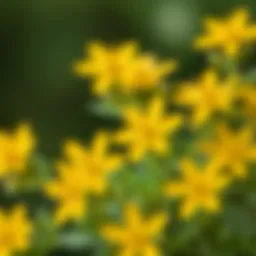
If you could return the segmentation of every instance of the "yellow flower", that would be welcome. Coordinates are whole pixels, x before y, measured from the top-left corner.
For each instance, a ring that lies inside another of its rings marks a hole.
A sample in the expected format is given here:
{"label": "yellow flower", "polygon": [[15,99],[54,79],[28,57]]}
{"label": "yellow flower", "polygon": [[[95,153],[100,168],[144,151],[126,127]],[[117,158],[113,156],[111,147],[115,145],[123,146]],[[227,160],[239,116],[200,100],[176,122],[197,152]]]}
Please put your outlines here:
{"label": "yellow flower", "polygon": [[120,81],[120,76],[123,71],[127,68],[127,64],[134,59],[137,49],[135,42],[124,43],[117,47],[105,46],[100,43],[96,42],[94,43],[90,44],[88,48],[89,56],[80,61],[75,64],[74,69],[77,74],[83,77],[90,77],[94,79],[95,83],[93,89],[94,92],[99,95],[104,95],[109,92],[110,88],[117,85]]}
{"label": "yellow flower", "polygon": [[148,55],[140,56],[129,65],[124,71],[121,78],[120,82],[125,92],[128,93],[140,90],[140,91],[144,91],[149,90],[155,88],[159,86],[164,77],[174,72],[177,66],[175,61],[158,62],[154,56]]}
{"label": "yellow flower", "polygon": [[213,141],[206,143],[202,143],[201,147],[202,147],[204,152],[206,153],[213,159],[229,169],[232,176],[244,178],[247,174],[247,170],[246,166],[247,162],[252,161],[256,162],[256,146],[253,140],[253,129],[247,127],[237,132],[233,132],[223,125],[219,125],[216,130],[216,135]]}
{"label": "yellow flower", "polygon": [[175,71],[176,67],[176,63],[173,61],[158,62],[152,55],[138,55],[137,45],[133,42],[128,42],[115,47],[108,46],[98,43],[93,43],[88,47],[89,55],[88,57],[76,63],[74,69],[77,74],[83,77],[90,77],[94,79],[95,83],[93,89],[96,94],[100,95],[104,95],[112,89],[116,89],[118,92],[125,93],[133,93],[133,92],[149,90],[158,86],[165,76]]}
{"label": "yellow flower", "polygon": [[196,48],[202,50],[208,50],[215,49],[220,50],[228,56],[233,57],[237,55],[241,52],[241,47],[251,41],[256,41],[256,26],[250,22],[249,18],[249,14],[247,9],[237,9],[230,17],[223,19],[215,19],[209,18],[205,20],[205,28],[206,32],[196,40],[195,45]]}
{"label": "yellow flower", "polygon": [[0,210],[0,256],[9,256],[13,255],[18,252],[24,252],[29,249],[30,244],[30,240],[32,232],[32,225],[26,216],[26,212],[24,207],[19,206],[14,209],[10,212],[8,214],[1,209]]}
{"label": "yellow flower", "polygon": [[235,84],[237,79],[233,77],[228,78],[222,81],[219,79],[216,73],[213,69],[207,69],[196,81],[183,84],[183,86],[178,92],[175,99],[178,104],[190,107],[192,108],[192,121],[195,126],[198,126],[202,124],[214,114],[217,112],[227,111],[232,108],[232,104],[234,99]]}
{"label": "yellow flower", "polygon": [[1,131],[0,134],[0,176],[5,175],[10,173],[19,174],[25,171],[29,158],[34,150],[35,144],[35,139],[30,127],[26,124],[21,124],[13,132]]}
{"label": "yellow flower", "polygon": [[155,240],[162,231],[166,225],[168,218],[167,214],[161,212],[156,214],[150,218],[147,219],[143,218],[141,213],[137,206],[130,204],[124,208],[124,221],[123,225],[106,225],[102,227],[101,233],[105,240],[120,246],[122,251],[117,255],[142,256],[146,255],[155,256],[160,256],[161,254],[159,249],[156,244]]}
{"label": "yellow flower", "polygon": [[256,88],[252,85],[246,85],[242,87],[238,90],[237,100],[238,99],[242,104],[242,108],[246,114],[254,119],[256,118]]}
{"label": "yellow flower", "polygon": [[78,220],[82,218],[85,214],[87,209],[87,197],[86,199],[87,191],[87,187],[86,176],[83,170],[77,169],[68,164],[60,163],[56,166],[59,172],[59,176],[52,181],[45,185],[45,189],[46,193],[49,197],[57,202],[58,206],[55,216],[56,224],[62,224],[69,220]]}
{"label": "yellow flower", "polygon": [[178,116],[168,115],[164,113],[164,103],[163,99],[159,98],[154,98],[149,104],[146,109],[139,109],[135,107],[129,107],[123,112],[123,116],[126,127],[117,133],[116,138],[118,143],[128,146],[128,151],[129,157],[132,161],[136,161],[141,159],[148,152],[153,152],[161,155],[166,154],[168,149],[169,143],[168,139],[169,135],[175,131],[181,124],[181,118]]}
{"label": "yellow flower", "polygon": [[228,185],[229,181],[226,177],[219,172],[220,168],[219,164],[216,162],[212,162],[202,170],[195,165],[192,161],[188,160],[184,160],[181,162],[182,170],[182,178],[178,181],[172,181],[166,184],[164,191],[167,196],[172,198],[175,197],[182,197],[183,201],[180,210],[180,216],[185,219],[189,218],[199,210],[204,210],[210,212],[218,212],[221,206],[219,198],[221,191]]}
{"label": "yellow flower", "polygon": [[91,194],[95,194],[99,195],[104,193],[107,187],[109,175],[120,167],[121,161],[120,156],[108,153],[109,145],[109,140],[107,134],[99,133],[94,140],[90,149],[87,149],[77,142],[73,141],[67,142],[64,146],[65,159],[61,161],[56,165],[59,172],[59,178],[58,178],[46,185],[46,192],[50,197],[58,202],[58,209],[56,215],[56,219],[58,223],[63,223],[70,219],[80,219],[85,215],[87,206],[87,196]]}
{"label": "yellow flower", "polygon": [[116,154],[110,152],[110,140],[108,135],[104,132],[100,132],[94,139],[89,148],[85,148],[80,144],[78,142],[72,141],[67,142],[64,148],[68,161],[76,168],[83,170],[86,175],[87,179],[87,185],[89,190],[93,193],[100,194],[104,193],[107,187],[109,175],[117,170],[121,166],[122,160],[120,156]]}

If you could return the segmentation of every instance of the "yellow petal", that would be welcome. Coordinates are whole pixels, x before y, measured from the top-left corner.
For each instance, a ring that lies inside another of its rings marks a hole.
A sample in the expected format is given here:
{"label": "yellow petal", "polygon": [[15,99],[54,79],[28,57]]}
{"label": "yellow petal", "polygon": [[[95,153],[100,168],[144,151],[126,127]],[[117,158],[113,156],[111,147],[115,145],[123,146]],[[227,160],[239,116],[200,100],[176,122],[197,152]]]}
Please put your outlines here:
{"label": "yellow petal", "polygon": [[163,122],[162,127],[163,131],[167,131],[172,132],[176,130],[182,123],[183,118],[179,115],[172,115],[167,117],[166,117]]}
{"label": "yellow petal", "polygon": [[114,172],[118,170],[121,165],[123,161],[122,157],[118,155],[110,155],[112,156],[108,157],[105,163],[105,167],[108,172]]}
{"label": "yellow petal", "polygon": [[92,148],[93,154],[96,158],[100,159],[106,154],[108,149],[109,141],[107,133],[103,132],[98,132],[98,133],[94,140],[92,144]]}
{"label": "yellow petal", "polygon": [[120,145],[126,144],[130,144],[133,139],[133,135],[132,131],[128,130],[129,129],[125,129],[120,131],[115,134],[113,140],[118,144],[122,144]]}
{"label": "yellow petal", "polygon": [[251,26],[251,27],[247,29],[246,34],[247,41],[248,40],[256,40],[256,25],[255,25]]}
{"label": "yellow petal", "polygon": [[201,96],[200,95],[200,91],[196,88],[188,84],[183,84],[185,85],[181,85],[181,88],[177,93],[175,101],[178,104],[188,106],[194,105],[199,101]]}
{"label": "yellow petal", "polygon": [[166,226],[168,219],[168,214],[163,212],[162,212],[160,213],[159,213],[150,218],[148,222],[147,227],[149,234],[153,237],[157,236],[164,228]]}
{"label": "yellow petal", "polygon": [[248,176],[248,171],[246,165],[247,164],[240,163],[236,163],[235,165],[234,163],[232,167],[233,171],[233,172],[236,177],[244,179],[245,178]]}
{"label": "yellow petal", "polygon": [[125,240],[125,236],[126,236],[125,232],[121,227],[113,225],[106,225],[102,227],[100,231],[101,236],[108,241],[114,243],[123,243]]}
{"label": "yellow petal", "polygon": [[248,145],[252,142],[254,138],[253,133],[253,127],[248,126],[244,128],[245,129],[240,130],[239,135],[239,140],[241,141],[241,145],[242,144],[246,143]]}
{"label": "yellow petal", "polygon": [[108,182],[105,176],[104,177],[100,177],[89,179],[91,178],[87,179],[87,182],[88,190],[93,193],[99,195],[103,194],[106,190],[108,186]]}
{"label": "yellow petal", "polygon": [[141,227],[142,223],[142,218],[141,213],[139,209],[136,204],[131,203],[129,204],[127,204],[124,209],[125,220],[128,226],[132,228],[137,228]]}
{"label": "yellow petal", "polygon": [[168,139],[166,138],[162,138],[164,139],[157,138],[159,139],[155,141],[154,144],[154,148],[155,149],[151,150],[159,154],[160,155],[165,155],[170,149],[168,142]]}
{"label": "yellow petal", "polygon": [[162,98],[158,97],[157,97],[155,98],[151,101],[151,102],[149,106],[150,119],[153,121],[157,122],[162,115],[163,115],[164,111],[164,100]]}
{"label": "yellow petal", "polygon": [[113,82],[110,77],[108,77],[102,76],[104,77],[99,77],[98,80],[97,78],[93,87],[93,93],[95,93],[95,94],[100,96],[104,96],[109,92],[109,88],[110,89]]}
{"label": "yellow petal", "polygon": [[197,167],[193,161],[189,159],[182,159],[180,163],[181,164],[182,172],[184,176],[184,178],[188,180],[192,180],[197,179],[198,175],[199,175],[199,171]]}
{"label": "yellow petal", "polygon": [[168,74],[172,73],[177,70],[177,68],[178,66],[176,61],[168,61],[163,63],[162,63],[159,68],[158,73],[159,71],[160,76],[164,76]]}
{"label": "yellow petal", "polygon": [[70,179],[70,174],[72,169],[72,165],[70,165],[63,161],[57,161],[55,164],[55,166],[58,172],[61,179],[65,181]]}
{"label": "yellow petal", "polygon": [[137,255],[135,253],[137,252],[135,251],[131,248],[130,247],[126,247],[117,255],[120,256],[132,256]]}
{"label": "yellow petal", "polygon": [[235,26],[239,26],[243,25],[242,26],[246,25],[249,19],[249,10],[245,8],[240,8],[238,9],[231,15],[230,19],[234,25]]}
{"label": "yellow petal", "polygon": [[13,255],[11,251],[11,250],[4,248],[0,247],[0,255],[3,256],[12,256]]}
{"label": "yellow petal", "polygon": [[145,145],[142,145],[138,143],[139,144],[134,144],[130,146],[128,154],[129,159],[133,162],[136,162],[142,159],[145,155],[147,151],[145,147]]}
{"label": "yellow petal", "polygon": [[209,68],[205,70],[201,76],[201,79],[203,83],[205,86],[206,87],[211,87],[215,85],[218,80],[218,77],[216,72],[214,68]]}
{"label": "yellow petal", "polygon": [[201,36],[195,39],[193,44],[195,49],[200,50],[202,50],[210,48],[215,47],[215,42],[209,37],[203,36]]}
{"label": "yellow petal", "polygon": [[44,186],[44,190],[47,196],[48,196],[54,199],[61,198],[61,197],[63,193],[63,188],[58,182],[54,181],[53,181],[51,182],[50,182]]}
{"label": "yellow petal", "polygon": [[195,108],[192,115],[192,123],[195,128],[199,127],[205,122],[209,119],[213,111],[211,107],[212,106],[204,106],[204,109],[203,106],[197,105],[199,106]]}
{"label": "yellow petal", "polygon": [[251,161],[256,162],[256,146],[253,146],[253,147],[249,149],[248,156],[248,157]]}
{"label": "yellow petal", "polygon": [[124,61],[129,61],[133,60],[134,57],[135,59],[138,49],[138,45],[135,41],[131,41],[123,44],[119,47],[119,58],[120,58]]}
{"label": "yellow petal", "polygon": [[124,110],[123,115],[124,118],[127,123],[128,124],[133,125],[140,122],[141,118],[141,115],[139,111],[134,107],[129,107]]}
{"label": "yellow petal", "polygon": [[93,75],[95,71],[95,68],[92,63],[84,61],[79,61],[75,63],[74,62],[73,69],[75,73],[76,74],[82,77],[87,77]]}
{"label": "yellow petal", "polygon": [[187,199],[182,203],[182,204],[180,208],[180,214],[181,218],[188,219],[194,214],[197,209],[197,205],[194,201]]}
{"label": "yellow petal", "polygon": [[215,127],[217,137],[218,137],[223,140],[226,140],[230,138],[232,134],[230,130],[228,129],[227,125],[223,123],[219,123],[216,127],[216,129]]}
{"label": "yellow petal", "polygon": [[93,42],[92,42],[87,46],[86,44],[85,49],[86,52],[88,48],[88,51],[89,55],[93,58],[97,58],[101,57],[101,56],[106,54],[107,49],[102,43],[95,41]]}
{"label": "yellow petal", "polygon": [[216,213],[220,211],[221,205],[219,199],[215,197],[210,197],[204,202],[204,206],[207,210],[211,210],[209,211]]}
{"label": "yellow petal", "polygon": [[186,185],[184,183],[180,182],[171,182],[167,183],[164,187],[164,192],[166,196],[171,197],[177,197],[181,196],[185,194],[187,190],[186,189]]}
{"label": "yellow petal", "polygon": [[69,140],[64,144],[63,149],[63,150],[66,156],[72,161],[74,161],[74,162],[83,160],[84,158],[85,151],[82,145],[78,142],[74,140]]}
{"label": "yellow petal", "polygon": [[146,256],[161,256],[162,254],[161,255],[160,251],[155,245],[151,244],[147,246],[143,251],[141,255]]}
{"label": "yellow petal", "polygon": [[216,32],[214,31],[218,30],[219,27],[223,25],[222,24],[220,20],[217,20],[213,18],[206,18],[204,21],[204,23],[205,29],[209,31],[210,32]]}
{"label": "yellow petal", "polygon": [[81,219],[84,215],[86,211],[87,206],[83,199],[81,197],[80,201],[79,199],[77,200],[73,199],[69,201],[65,201],[61,202],[59,207],[56,212],[56,216],[55,218],[56,224],[60,224],[59,225],[63,224],[69,220],[77,220]]}
{"label": "yellow petal", "polygon": [[237,57],[235,56],[239,55],[240,51],[240,47],[238,43],[236,42],[232,42],[234,43],[230,43],[225,46],[225,52],[228,56],[233,57]]}

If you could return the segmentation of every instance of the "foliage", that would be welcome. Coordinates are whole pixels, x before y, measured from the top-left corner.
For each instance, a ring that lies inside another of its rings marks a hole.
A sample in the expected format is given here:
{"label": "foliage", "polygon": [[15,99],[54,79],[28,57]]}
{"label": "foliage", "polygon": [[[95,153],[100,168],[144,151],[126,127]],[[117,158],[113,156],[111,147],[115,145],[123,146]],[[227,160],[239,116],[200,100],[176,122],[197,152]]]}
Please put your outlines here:
{"label": "foliage", "polygon": [[[19,202],[25,205],[30,216],[26,218],[15,211],[7,217],[6,210],[0,210],[0,255],[50,255],[58,247],[74,252],[89,253],[96,255],[196,255],[252,256],[256,250],[256,192],[255,188],[256,180],[255,166],[256,162],[255,119],[256,108],[255,99],[254,72],[249,72],[245,76],[239,69],[241,50],[255,40],[255,25],[250,24],[247,10],[240,9],[223,21],[212,19],[206,22],[207,31],[196,42],[196,47],[207,52],[210,61],[209,66],[197,78],[187,82],[169,83],[166,78],[176,70],[178,65],[174,60],[161,61],[149,53],[141,53],[137,44],[131,41],[117,46],[94,42],[88,46],[88,55],[74,64],[75,75],[93,80],[92,92],[99,98],[99,104],[94,104],[90,109],[105,117],[118,119],[123,125],[115,132],[98,131],[89,146],[74,140],[68,140],[63,146],[63,157],[53,165],[36,153],[35,137],[29,125],[21,124],[13,131],[0,131],[0,174],[2,185],[2,196],[8,200],[8,205],[1,208],[12,208]],[[37,200],[26,205],[26,198],[32,198],[36,195]]]}

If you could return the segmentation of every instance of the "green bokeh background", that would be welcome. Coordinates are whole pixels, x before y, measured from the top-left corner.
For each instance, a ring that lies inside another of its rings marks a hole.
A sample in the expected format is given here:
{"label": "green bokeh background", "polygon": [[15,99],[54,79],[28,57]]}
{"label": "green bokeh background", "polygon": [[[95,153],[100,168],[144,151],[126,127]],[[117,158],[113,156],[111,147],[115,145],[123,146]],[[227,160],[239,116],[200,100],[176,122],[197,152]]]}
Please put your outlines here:
{"label": "green bokeh background", "polygon": [[[192,40],[200,32],[201,20],[208,15],[225,15],[238,6],[248,6],[252,15],[256,20],[256,0],[250,0],[118,0],[0,0],[0,60],[1,64],[0,73],[0,126],[5,128],[14,126],[20,121],[28,121],[34,126],[38,139],[39,152],[50,159],[54,159],[59,156],[62,143],[66,138],[75,137],[85,141],[98,129],[115,127],[115,120],[110,120],[91,112],[88,106],[94,99],[90,93],[90,83],[75,76],[72,72],[72,63],[83,55],[85,43],[98,39],[104,42],[117,43],[133,39],[139,42],[143,50],[155,52],[163,58],[176,58],[180,63],[180,69],[173,79],[190,77],[198,72],[205,66],[206,60],[204,55],[192,50]],[[85,251],[78,253],[63,251],[55,251],[51,255],[87,255]]]}
{"label": "green bokeh background", "polygon": [[0,81],[1,88],[0,99],[0,126],[5,127],[11,126],[22,120],[27,120],[33,124],[39,139],[40,151],[50,157],[57,156],[63,141],[66,137],[77,137],[82,139],[90,136],[95,128],[110,127],[112,122],[93,115],[86,106],[91,99],[89,92],[89,82],[79,79],[72,74],[72,63],[83,55],[84,44],[96,39],[116,43],[131,39],[135,39],[140,42],[143,50],[156,52],[159,56],[177,58],[181,64],[177,77],[184,77],[189,76],[201,69],[204,64],[204,56],[192,51],[191,41],[200,30],[200,21],[205,15],[225,14],[237,6],[248,6],[253,14],[255,10],[256,4],[255,0],[229,0],[225,1],[187,0],[21,0],[1,0],[0,5],[0,54],[1,58]]}

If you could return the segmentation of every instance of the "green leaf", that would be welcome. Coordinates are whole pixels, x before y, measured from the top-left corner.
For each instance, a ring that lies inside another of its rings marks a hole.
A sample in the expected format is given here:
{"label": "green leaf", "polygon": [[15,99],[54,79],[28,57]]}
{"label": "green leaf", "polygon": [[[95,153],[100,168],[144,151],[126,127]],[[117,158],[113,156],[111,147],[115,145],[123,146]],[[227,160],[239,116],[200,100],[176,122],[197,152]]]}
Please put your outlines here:
{"label": "green leaf", "polygon": [[121,115],[120,108],[114,104],[108,101],[101,101],[99,102],[90,103],[89,106],[89,110],[93,113],[102,117],[112,118],[115,119],[119,119]]}

